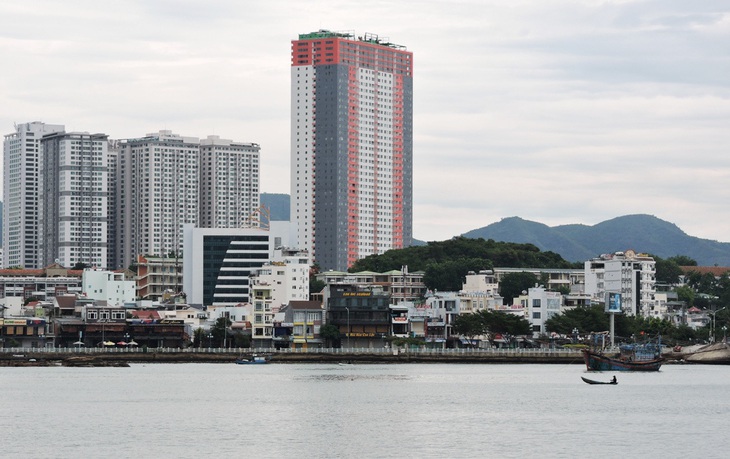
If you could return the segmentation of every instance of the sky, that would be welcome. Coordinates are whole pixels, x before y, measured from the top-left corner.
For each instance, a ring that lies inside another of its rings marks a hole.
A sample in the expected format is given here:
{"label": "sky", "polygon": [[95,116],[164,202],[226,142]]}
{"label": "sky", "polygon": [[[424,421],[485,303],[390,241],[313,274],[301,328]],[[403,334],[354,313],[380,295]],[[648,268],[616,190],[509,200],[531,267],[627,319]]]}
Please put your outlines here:
{"label": "sky", "polygon": [[626,214],[649,214],[673,223],[692,236],[730,243],[730,2],[671,0],[509,0],[385,1],[191,0],[67,1],[0,2],[0,126],[4,135],[14,132],[14,124],[35,121],[65,125],[67,131],[102,132],[115,139],[133,138],[166,129],[181,135],[204,138],[209,135],[261,145],[261,192],[289,193],[290,135],[290,46],[299,34],[323,29],[377,34],[414,52],[414,238],[441,241],[514,215],[551,226],[576,223],[591,225]]}

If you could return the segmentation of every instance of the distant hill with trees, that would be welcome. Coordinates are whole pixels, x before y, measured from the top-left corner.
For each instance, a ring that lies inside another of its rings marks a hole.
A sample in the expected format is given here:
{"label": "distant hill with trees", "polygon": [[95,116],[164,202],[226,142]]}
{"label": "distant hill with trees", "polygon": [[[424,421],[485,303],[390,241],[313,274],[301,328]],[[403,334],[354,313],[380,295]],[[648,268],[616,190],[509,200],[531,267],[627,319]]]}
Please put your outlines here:
{"label": "distant hill with trees", "polygon": [[550,227],[544,224],[515,217],[505,218],[500,221],[487,226],[466,232],[462,236],[469,238],[492,239],[496,241],[531,244],[542,250],[560,254],[564,259],[575,262],[584,261],[605,253],[612,253],[629,249],[666,258],[682,255],[691,256],[700,266],[730,266],[730,244],[689,236],[675,225],[654,216],[640,214],[623,216],[602,222],[592,226],[575,224]]}
{"label": "distant hill with trees", "polygon": [[390,250],[380,255],[372,255],[359,260],[350,268],[350,272],[368,271],[383,272],[402,269],[403,266],[408,266],[409,271],[424,271],[424,282],[431,289],[446,291],[457,291],[461,289],[464,277],[470,271],[476,271],[501,267],[512,267],[577,268],[583,266],[570,263],[554,252],[542,252],[535,245],[456,237],[446,241],[429,242],[425,245]]}
{"label": "distant hill with trees", "polygon": [[260,193],[260,199],[261,205],[262,205],[269,209],[272,221],[286,221],[290,220],[290,194]]}

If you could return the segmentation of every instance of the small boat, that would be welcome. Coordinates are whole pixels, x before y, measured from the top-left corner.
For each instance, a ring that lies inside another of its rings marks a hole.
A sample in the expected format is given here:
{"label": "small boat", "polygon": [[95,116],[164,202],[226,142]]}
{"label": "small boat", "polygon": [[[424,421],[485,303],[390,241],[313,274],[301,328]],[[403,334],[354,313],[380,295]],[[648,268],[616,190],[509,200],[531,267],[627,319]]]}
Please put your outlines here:
{"label": "small boat", "polygon": [[620,353],[614,356],[610,356],[602,353],[586,349],[583,350],[584,360],[588,370],[599,371],[658,371],[663,363],[664,359],[661,355],[661,347],[660,343],[631,344],[620,346]]}
{"label": "small boat", "polygon": [[353,366],[353,363],[350,361],[346,361],[348,362],[339,362],[338,364],[341,366]]}
{"label": "small boat", "polygon": [[618,384],[617,379],[616,381],[615,377],[610,381],[607,382],[603,381],[599,381],[593,380],[583,377],[581,377],[582,380],[588,384],[593,385],[614,385]]}
{"label": "small boat", "polygon": [[254,355],[249,358],[240,357],[235,360],[235,363],[243,365],[248,364],[268,364],[270,361],[268,356]]}

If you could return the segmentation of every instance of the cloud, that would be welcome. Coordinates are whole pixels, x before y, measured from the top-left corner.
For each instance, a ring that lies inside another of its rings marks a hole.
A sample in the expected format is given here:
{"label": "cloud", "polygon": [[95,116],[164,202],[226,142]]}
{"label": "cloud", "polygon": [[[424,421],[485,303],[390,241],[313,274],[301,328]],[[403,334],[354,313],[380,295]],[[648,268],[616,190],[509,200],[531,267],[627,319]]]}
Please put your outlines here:
{"label": "cloud", "polygon": [[64,124],[71,130],[105,132],[113,138],[135,137],[163,129],[198,138],[211,134],[240,141],[262,144],[262,191],[289,193],[290,43],[297,35],[322,28],[379,34],[414,51],[414,236],[423,239],[444,239],[513,215],[549,224],[594,223],[629,213],[649,213],[675,223],[691,235],[730,241],[730,215],[727,211],[730,132],[730,9],[725,2],[561,0],[372,2],[365,4],[341,0],[302,2],[275,0],[266,2],[141,0],[103,3],[78,0],[47,2],[6,2],[0,6],[0,45],[5,65],[0,77],[0,125],[10,134],[14,122],[41,121]]}

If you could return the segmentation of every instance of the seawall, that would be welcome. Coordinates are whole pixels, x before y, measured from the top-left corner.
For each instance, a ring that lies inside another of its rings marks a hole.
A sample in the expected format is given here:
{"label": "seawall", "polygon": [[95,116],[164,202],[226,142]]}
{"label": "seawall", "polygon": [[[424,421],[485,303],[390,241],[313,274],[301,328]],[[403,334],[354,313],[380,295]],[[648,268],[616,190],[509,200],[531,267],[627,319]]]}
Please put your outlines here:
{"label": "seawall", "polygon": [[400,349],[396,351],[389,349],[332,349],[286,350],[280,351],[265,349],[252,350],[248,349],[225,350],[215,349],[136,349],[132,350],[120,349],[104,350],[84,349],[80,350],[36,349],[4,349],[0,353],[0,366],[124,366],[137,363],[234,363],[237,357],[255,354],[264,354],[268,356],[271,363],[335,363],[347,361],[357,363],[434,363],[549,364],[583,364],[583,359],[580,351],[563,349],[506,349],[480,350],[458,349],[435,350],[427,349]]}

